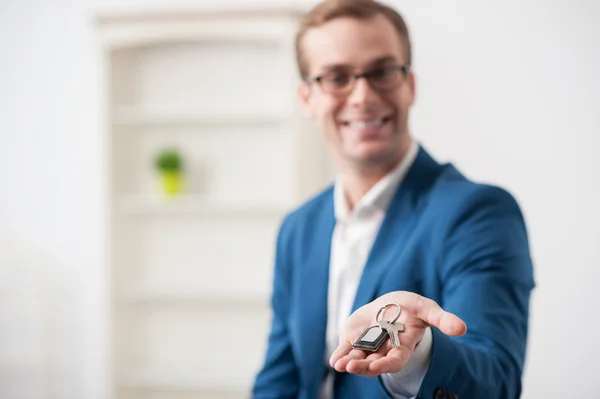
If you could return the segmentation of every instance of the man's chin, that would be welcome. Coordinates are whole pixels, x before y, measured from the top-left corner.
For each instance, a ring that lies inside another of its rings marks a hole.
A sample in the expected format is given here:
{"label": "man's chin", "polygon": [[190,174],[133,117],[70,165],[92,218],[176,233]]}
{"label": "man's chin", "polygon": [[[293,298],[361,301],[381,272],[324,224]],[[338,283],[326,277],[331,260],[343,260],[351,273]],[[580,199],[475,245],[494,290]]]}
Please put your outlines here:
{"label": "man's chin", "polygon": [[352,154],[348,157],[354,165],[361,169],[371,169],[375,168],[388,167],[392,163],[394,163],[394,158],[392,154],[387,147],[386,149],[378,151],[364,151],[356,152]]}

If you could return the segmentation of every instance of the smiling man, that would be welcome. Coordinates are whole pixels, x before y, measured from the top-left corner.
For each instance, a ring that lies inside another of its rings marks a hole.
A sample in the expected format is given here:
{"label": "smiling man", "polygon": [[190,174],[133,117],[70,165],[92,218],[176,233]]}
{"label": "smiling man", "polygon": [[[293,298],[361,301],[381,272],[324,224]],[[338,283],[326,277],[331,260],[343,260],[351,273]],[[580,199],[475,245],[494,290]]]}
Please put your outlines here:
{"label": "smiling man", "polygon": [[[411,135],[408,120],[417,87],[411,65],[411,46],[408,30],[401,16],[395,10],[371,0],[326,0],[306,14],[297,37],[297,58],[302,80],[297,93],[307,116],[316,121],[325,136],[339,175],[333,185],[284,218],[278,236],[272,301],[273,317],[265,362],[254,383],[253,398],[428,398],[515,398],[519,396],[527,341],[529,298],[534,285],[526,228],[517,202],[502,188],[470,182],[451,164],[438,164]],[[388,338],[379,346],[371,347],[384,330],[376,330],[360,339],[382,310],[386,321],[392,321],[395,304],[399,305],[399,318],[389,330],[400,343],[395,347]],[[353,347],[358,341],[365,345]]]}

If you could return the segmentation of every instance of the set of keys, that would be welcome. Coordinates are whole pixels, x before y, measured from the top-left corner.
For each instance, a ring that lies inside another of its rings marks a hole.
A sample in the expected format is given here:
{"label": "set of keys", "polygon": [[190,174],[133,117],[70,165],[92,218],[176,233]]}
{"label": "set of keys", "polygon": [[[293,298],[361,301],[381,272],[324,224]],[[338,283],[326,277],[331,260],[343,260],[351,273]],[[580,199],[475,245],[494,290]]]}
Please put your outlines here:
{"label": "set of keys", "polygon": [[[400,346],[398,333],[404,331],[404,325],[396,322],[400,316],[402,309],[398,303],[392,302],[382,307],[378,312],[375,318],[376,325],[367,329],[353,345],[353,348],[374,352],[378,350],[389,336],[392,346],[395,348]],[[390,321],[380,320],[382,314],[389,306],[396,306],[398,309],[394,319]]]}

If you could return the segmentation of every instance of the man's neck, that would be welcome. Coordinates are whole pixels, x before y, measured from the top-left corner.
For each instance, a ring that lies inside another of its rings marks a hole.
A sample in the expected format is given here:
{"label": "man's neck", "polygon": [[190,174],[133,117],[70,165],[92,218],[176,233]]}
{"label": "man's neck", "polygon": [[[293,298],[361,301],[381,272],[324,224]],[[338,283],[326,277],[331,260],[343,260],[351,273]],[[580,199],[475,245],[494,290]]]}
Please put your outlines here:
{"label": "man's neck", "polygon": [[354,171],[343,174],[342,177],[344,192],[348,208],[350,212],[354,207],[375,184],[391,171],[400,161],[395,162],[397,163],[387,165],[376,170],[362,171],[358,172]]}
{"label": "man's neck", "polygon": [[411,141],[409,138],[408,145],[404,146],[399,154],[388,162],[383,162],[378,165],[372,165],[368,168],[347,168],[344,174],[342,173],[343,190],[348,208],[350,212],[354,207],[378,182],[395,168],[402,162],[406,155],[410,146]]}

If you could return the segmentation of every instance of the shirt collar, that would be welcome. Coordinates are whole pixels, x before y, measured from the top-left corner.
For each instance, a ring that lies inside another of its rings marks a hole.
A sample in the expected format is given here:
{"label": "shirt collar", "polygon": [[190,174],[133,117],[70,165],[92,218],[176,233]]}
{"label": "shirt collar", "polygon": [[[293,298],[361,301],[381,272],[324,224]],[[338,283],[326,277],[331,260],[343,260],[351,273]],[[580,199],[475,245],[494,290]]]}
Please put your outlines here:
{"label": "shirt collar", "polygon": [[341,177],[336,177],[334,188],[334,209],[336,220],[341,221],[345,220],[353,214],[359,215],[363,212],[375,209],[385,212],[387,209],[395,193],[405,176],[408,170],[414,162],[419,150],[419,144],[413,139],[406,154],[393,170],[388,173],[373,186],[354,207],[351,213],[348,212],[348,206]]}

